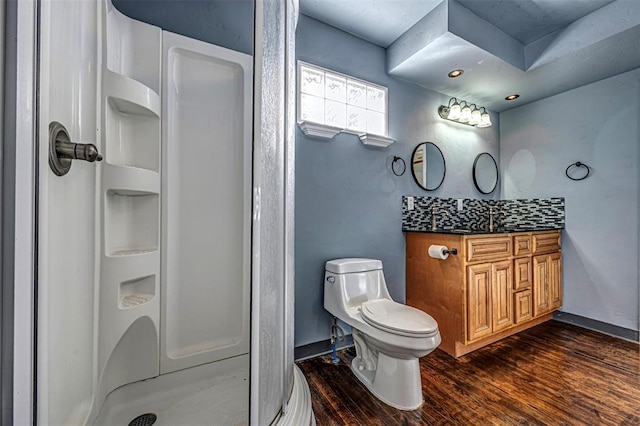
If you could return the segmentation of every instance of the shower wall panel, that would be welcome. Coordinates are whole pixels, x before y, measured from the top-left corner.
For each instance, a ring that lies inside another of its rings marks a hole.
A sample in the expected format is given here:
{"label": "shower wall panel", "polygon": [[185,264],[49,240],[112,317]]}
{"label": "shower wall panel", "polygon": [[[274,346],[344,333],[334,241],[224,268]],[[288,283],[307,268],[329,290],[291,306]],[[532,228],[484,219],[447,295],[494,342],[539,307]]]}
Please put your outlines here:
{"label": "shower wall panel", "polygon": [[252,58],[247,55],[164,31],[162,188],[163,224],[163,256],[161,330],[161,372],[165,373],[249,352],[249,306],[251,233],[250,222],[251,200],[251,154]]}

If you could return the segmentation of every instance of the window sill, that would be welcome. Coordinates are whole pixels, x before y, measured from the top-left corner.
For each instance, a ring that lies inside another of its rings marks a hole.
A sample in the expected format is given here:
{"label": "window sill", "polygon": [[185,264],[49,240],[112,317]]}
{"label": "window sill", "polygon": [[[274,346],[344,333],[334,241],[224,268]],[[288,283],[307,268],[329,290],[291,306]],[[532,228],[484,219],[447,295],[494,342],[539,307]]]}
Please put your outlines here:
{"label": "window sill", "polygon": [[382,148],[386,148],[395,142],[395,140],[387,137],[365,133],[365,134],[358,135],[360,139],[365,146],[370,146]]}
{"label": "window sill", "polygon": [[302,121],[297,124],[306,136],[325,139],[330,139],[332,138],[343,130],[342,128],[335,127],[322,124],[309,122],[305,121]]}

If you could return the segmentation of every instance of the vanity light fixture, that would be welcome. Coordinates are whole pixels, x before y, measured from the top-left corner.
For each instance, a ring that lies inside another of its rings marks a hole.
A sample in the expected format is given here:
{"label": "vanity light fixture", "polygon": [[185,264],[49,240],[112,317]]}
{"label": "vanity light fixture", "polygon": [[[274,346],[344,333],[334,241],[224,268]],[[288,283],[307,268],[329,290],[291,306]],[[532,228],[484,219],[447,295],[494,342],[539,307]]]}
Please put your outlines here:
{"label": "vanity light fixture", "polygon": [[457,120],[460,118],[461,112],[461,106],[454,97],[453,100],[456,100],[452,106],[450,101],[449,105],[450,105],[448,112],[448,118],[453,120]]}
{"label": "vanity light fixture", "polygon": [[448,73],[448,77],[451,78],[456,78],[461,76],[465,72],[461,69],[455,69]]}
{"label": "vanity light fixture", "polygon": [[465,102],[465,106],[462,108],[460,117],[459,117],[458,121],[463,123],[467,123],[470,121],[471,117],[471,109],[469,105]]}
{"label": "vanity light fixture", "polygon": [[505,100],[510,101],[514,100],[520,97],[520,95],[518,94],[514,94],[510,95],[506,97],[505,96]]}
{"label": "vanity light fixture", "polygon": [[480,107],[475,104],[470,104],[463,100],[459,100],[455,98],[451,98],[448,105],[449,106],[441,105],[437,111],[441,118],[481,128],[489,127],[492,125],[490,116],[485,107]]}
{"label": "vanity light fixture", "polygon": [[480,121],[477,125],[478,128],[483,128],[490,127],[492,124],[489,113],[487,112],[485,107],[481,107],[480,109],[484,111],[480,113],[482,114],[480,116]]}
{"label": "vanity light fixture", "polygon": [[471,125],[476,125],[476,126],[480,123],[481,119],[481,113],[479,109],[476,105],[472,105],[475,107],[472,109],[471,116],[469,123]]}

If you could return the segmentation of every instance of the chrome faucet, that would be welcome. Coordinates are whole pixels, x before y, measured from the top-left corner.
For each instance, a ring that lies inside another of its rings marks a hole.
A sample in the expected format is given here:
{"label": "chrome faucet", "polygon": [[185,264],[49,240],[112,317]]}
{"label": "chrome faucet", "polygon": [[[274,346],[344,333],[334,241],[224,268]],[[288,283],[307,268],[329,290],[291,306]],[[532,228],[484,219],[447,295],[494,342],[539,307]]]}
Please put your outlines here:
{"label": "chrome faucet", "polygon": [[436,231],[437,229],[437,214],[440,212],[445,214],[449,216],[451,216],[449,212],[445,210],[439,210],[440,205],[438,204],[433,204],[431,208],[432,218],[431,232],[432,231]]}

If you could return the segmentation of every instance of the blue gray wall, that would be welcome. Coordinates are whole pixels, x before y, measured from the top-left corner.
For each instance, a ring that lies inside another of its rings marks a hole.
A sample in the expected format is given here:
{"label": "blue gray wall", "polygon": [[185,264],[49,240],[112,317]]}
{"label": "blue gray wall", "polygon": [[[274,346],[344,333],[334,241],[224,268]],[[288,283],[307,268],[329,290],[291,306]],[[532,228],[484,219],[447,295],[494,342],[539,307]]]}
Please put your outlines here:
{"label": "blue gray wall", "polygon": [[[638,330],[638,275],[640,151],[640,69],[629,72],[501,113],[501,169],[504,173],[502,196],[508,198],[564,196],[566,204],[566,227],[563,237],[564,311],[629,329]],[[564,177],[566,166],[577,161],[584,162],[592,168],[591,176],[576,183]]]}
{"label": "blue gray wall", "polygon": [[[296,49],[297,59],[389,87],[389,135],[398,141],[387,149],[366,148],[355,135],[341,134],[328,141],[306,137],[300,130],[296,130],[295,269],[295,345],[300,346],[328,339],[330,335],[331,316],[323,309],[323,284],[324,264],[327,260],[342,257],[368,257],[382,259],[389,292],[395,300],[405,302],[405,240],[401,228],[401,195],[427,195],[460,198],[487,198],[474,189],[471,174],[474,159],[479,152],[490,151],[498,160],[499,142],[499,117],[492,113],[493,126],[484,130],[442,120],[437,114],[437,107],[448,102],[448,97],[390,77],[386,73],[386,51],[382,48],[303,15],[297,28]],[[423,141],[431,141],[440,147],[446,160],[447,173],[443,184],[437,191],[427,192],[416,186],[408,166],[405,176],[397,177],[392,174],[390,165],[394,155],[402,157],[408,165],[414,146]],[[497,191],[488,198],[499,198]]]}
{"label": "blue gray wall", "polygon": [[248,54],[253,54],[253,29],[254,21],[253,0],[113,0],[114,6],[121,12],[130,17],[159,27],[165,30]]}

